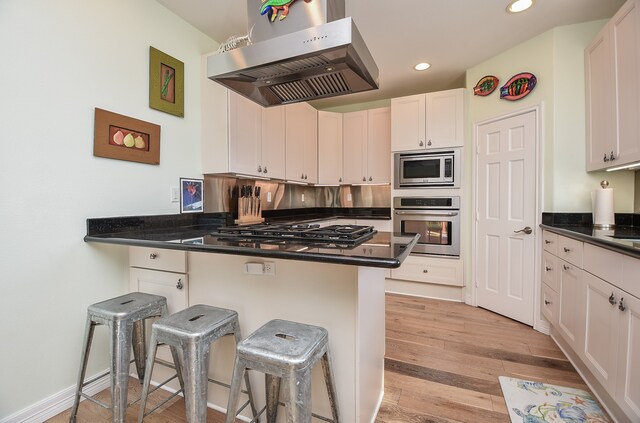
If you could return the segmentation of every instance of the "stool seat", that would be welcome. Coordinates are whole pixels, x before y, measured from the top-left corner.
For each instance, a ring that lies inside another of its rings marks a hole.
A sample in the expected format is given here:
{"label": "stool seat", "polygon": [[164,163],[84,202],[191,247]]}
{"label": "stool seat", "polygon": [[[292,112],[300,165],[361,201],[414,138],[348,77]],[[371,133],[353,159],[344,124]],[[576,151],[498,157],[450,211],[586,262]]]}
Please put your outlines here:
{"label": "stool seat", "polygon": [[[227,408],[232,410],[236,407],[241,378],[246,375],[249,369],[265,373],[265,382],[267,394],[266,404],[267,422],[272,423],[276,421],[281,385],[285,385],[283,401],[286,409],[286,423],[310,423],[313,416],[329,422],[339,423],[339,417],[335,386],[328,346],[328,332],[325,328],[289,321],[276,319],[268,322],[238,344],[230,395]],[[311,403],[311,372],[313,367],[319,360],[322,364],[333,420],[313,414]],[[228,414],[224,423],[233,423],[234,417]]]}
{"label": "stool seat", "polygon": [[[147,370],[144,381],[138,421],[142,423],[144,417],[156,409],[145,414],[145,410],[157,346],[160,342],[178,350],[183,354],[173,354],[176,376],[182,379],[181,387],[184,394],[187,423],[202,423],[206,421],[208,381],[228,386],[208,378],[210,349],[213,342],[226,335],[235,335],[236,345],[241,338],[238,316],[236,311],[201,304],[195,305],[171,315],[160,319],[153,323],[149,354],[147,358]],[[257,413],[254,405],[248,376],[245,380],[248,400],[243,407],[250,403],[254,418]],[[156,407],[159,408],[164,402]]]}
{"label": "stool seat", "polygon": [[92,401],[105,408],[110,407],[81,392],[86,385],[85,376],[94,330],[97,325],[106,325],[109,330],[111,389],[113,423],[124,423],[127,405],[128,383],[130,358],[132,347],[138,376],[141,381],[144,377],[145,371],[145,345],[144,320],[152,317],[168,315],[166,297],[138,292],[128,294],[90,305],[87,310],[87,317],[83,347],[81,355],[81,365],[79,373],[74,401],[69,421],[73,423],[76,419],[81,396]]}

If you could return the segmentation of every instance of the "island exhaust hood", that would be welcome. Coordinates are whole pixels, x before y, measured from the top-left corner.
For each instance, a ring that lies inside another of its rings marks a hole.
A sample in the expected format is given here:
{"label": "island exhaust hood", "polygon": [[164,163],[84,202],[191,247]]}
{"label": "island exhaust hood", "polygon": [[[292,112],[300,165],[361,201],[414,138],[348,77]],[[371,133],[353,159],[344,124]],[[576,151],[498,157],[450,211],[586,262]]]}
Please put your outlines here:
{"label": "island exhaust hood", "polygon": [[248,18],[251,41],[249,45],[210,55],[207,59],[207,76],[213,80],[265,107],[344,95],[378,88],[378,68],[351,17],[344,17],[344,0],[300,0],[291,5],[287,15],[282,19],[283,10],[274,10],[276,16],[260,15],[261,0],[247,0]]}

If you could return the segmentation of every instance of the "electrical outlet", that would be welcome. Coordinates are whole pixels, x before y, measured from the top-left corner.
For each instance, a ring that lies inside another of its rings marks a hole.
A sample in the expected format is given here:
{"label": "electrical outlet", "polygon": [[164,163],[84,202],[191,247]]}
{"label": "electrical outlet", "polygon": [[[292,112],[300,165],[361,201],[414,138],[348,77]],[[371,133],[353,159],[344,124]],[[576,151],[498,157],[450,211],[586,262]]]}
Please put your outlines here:
{"label": "electrical outlet", "polygon": [[272,196],[270,191],[268,192],[267,193],[267,203],[270,203],[272,200]]}
{"label": "electrical outlet", "polygon": [[180,201],[180,197],[179,188],[178,186],[172,186],[174,185],[170,186],[170,201],[173,203],[177,203]]}
{"label": "electrical outlet", "polygon": [[347,201],[351,202],[352,200],[352,195],[350,192],[347,196]]}
{"label": "electrical outlet", "polygon": [[270,275],[274,276],[275,274],[275,262],[265,262],[263,265],[263,271],[265,275]]}
{"label": "electrical outlet", "polygon": [[301,201],[304,202],[305,201],[305,197],[304,193],[302,194],[301,195]]}

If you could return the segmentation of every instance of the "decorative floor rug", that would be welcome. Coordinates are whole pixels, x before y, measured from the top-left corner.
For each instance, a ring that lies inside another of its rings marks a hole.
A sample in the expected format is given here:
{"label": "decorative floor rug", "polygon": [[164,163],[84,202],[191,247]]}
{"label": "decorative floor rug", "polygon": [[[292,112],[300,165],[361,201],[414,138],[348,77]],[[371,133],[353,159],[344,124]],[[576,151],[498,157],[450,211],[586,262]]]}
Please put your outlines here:
{"label": "decorative floor rug", "polygon": [[500,376],[499,379],[506,403],[510,418],[512,423],[610,423],[609,419],[592,396],[587,392],[578,389]]}

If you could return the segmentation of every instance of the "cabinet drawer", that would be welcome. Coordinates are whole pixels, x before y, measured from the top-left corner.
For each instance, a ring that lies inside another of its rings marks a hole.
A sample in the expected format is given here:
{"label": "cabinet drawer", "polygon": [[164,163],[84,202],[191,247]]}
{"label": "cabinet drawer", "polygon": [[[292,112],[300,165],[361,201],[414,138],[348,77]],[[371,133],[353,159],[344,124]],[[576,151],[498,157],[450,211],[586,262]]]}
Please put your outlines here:
{"label": "cabinet drawer", "polygon": [[558,302],[559,294],[551,289],[548,285],[542,284],[542,313],[547,319],[550,324],[557,327],[558,321],[558,314],[559,306]]}
{"label": "cabinet drawer", "polygon": [[583,269],[588,272],[618,287],[622,279],[623,265],[623,256],[618,253],[586,243],[584,243],[583,250],[584,264]]}
{"label": "cabinet drawer", "polygon": [[554,255],[557,255],[558,235],[554,233],[547,231],[543,231],[543,246],[544,250],[549,252]]}
{"label": "cabinet drawer", "polygon": [[559,263],[559,258],[546,251],[543,253],[542,266],[542,280],[544,284],[557,293],[559,290],[559,270],[560,272]]}
{"label": "cabinet drawer", "polygon": [[186,252],[182,251],[163,249],[158,249],[143,247],[130,247],[129,253],[130,266],[137,267],[182,273],[186,273]]}
{"label": "cabinet drawer", "polygon": [[627,256],[622,256],[623,268],[623,274],[619,288],[629,293],[638,298],[640,298],[640,259]]}
{"label": "cabinet drawer", "polygon": [[561,236],[558,236],[558,251],[557,256],[570,263],[580,268],[584,267],[583,266],[583,243],[579,241],[569,238]]}
{"label": "cabinet drawer", "polygon": [[450,259],[443,259],[428,257],[409,255],[402,264],[400,268],[391,270],[391,278],[397,279],[436,284],[459,286],[464,286],[462,260]]}

